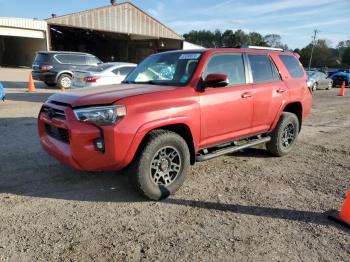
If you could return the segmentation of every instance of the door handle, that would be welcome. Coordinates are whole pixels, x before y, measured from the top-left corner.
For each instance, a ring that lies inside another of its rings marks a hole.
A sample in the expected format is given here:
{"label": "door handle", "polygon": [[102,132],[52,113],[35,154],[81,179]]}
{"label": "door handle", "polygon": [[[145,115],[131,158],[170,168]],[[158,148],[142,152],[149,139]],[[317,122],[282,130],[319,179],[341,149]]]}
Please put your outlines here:
{"label": "door handle", "polygon": [[241,96],[242,98],[247,99],[252,97],[251,93],[250,93],[246,92],[248,93],[243,93]]}
{"label": "door handle", "polygon": [[277,93],[281,93],[279,94],[286,92],[286,89],[279,89],[278,88]]}

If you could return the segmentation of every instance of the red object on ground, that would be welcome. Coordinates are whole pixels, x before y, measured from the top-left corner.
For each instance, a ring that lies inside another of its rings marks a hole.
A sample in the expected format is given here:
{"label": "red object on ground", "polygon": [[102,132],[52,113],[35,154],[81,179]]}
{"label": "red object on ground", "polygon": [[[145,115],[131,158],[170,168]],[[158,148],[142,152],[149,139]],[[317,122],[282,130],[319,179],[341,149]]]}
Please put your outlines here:
{"label": "red object on ground", "polygon": [[29,79],[27,88],[27,92],[36,92],[36,90],[32,76],[32,73],[29,74]]}
{"label": "red object on ground", "polygon": [[341,219],[347,223],[350,224],[350,190],[349,190],[346,197],[340,212],[339,215],[340,219]]}
{"label": "red object on ground", "polygon": [[339,213],[337,210],[330,210],[328,213],[328,218],[342,225],[346,226],[350,228],[350,189],[347,193],[347,195],[340,211]]}
{"label": "red object on ground", "polygon": [[345,82],[344,80],[341,86],[341,88],[339,92],[338,96],[345,96]]}

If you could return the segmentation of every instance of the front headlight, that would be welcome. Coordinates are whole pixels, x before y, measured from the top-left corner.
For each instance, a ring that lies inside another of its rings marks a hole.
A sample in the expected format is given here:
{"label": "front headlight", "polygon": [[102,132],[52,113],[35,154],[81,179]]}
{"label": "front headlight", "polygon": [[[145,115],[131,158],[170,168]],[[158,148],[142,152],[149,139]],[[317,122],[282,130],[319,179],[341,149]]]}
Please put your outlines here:
{"label": "front headlight", "polygon": [[78,120],[82,122],[91,123],[99,125],[112,125],[114,124],[126,116],[126,107],[122,105],[118,105],[114,106],[94,107],[78,109],[73,110],[75,115],[77,119]]}

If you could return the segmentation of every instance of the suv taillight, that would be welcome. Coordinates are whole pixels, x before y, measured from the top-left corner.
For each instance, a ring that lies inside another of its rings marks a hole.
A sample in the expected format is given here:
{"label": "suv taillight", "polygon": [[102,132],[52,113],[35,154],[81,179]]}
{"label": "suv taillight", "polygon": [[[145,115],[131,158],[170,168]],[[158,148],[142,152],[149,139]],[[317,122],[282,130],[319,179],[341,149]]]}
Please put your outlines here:
{"label": "suv taillight", "polygon": [[54,67],[51,65],[42,65],[41,67],[41,71],[48,71],[52,69]]}
{"label": "suv taillight", "polygon": [[94,83],[98,81],[97,80],[101,77],[95,76],[86,76],[88,77],[84,77],[83,81],[84,79],[84,82]]}

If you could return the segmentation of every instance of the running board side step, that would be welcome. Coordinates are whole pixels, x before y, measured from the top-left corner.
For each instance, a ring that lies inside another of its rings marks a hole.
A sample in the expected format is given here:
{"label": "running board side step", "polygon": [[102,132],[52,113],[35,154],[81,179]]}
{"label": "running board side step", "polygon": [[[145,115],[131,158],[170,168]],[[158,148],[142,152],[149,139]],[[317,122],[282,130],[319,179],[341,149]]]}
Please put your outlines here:
{"label": "running board side step", "polygon": [[267,136],[269,137],[266,137],[255,139],[241,145],[232,146],[222,149],[217,150],[207,154],[200,154],[196,156],[196,161],[199,162],[205,161],[208,160],[227,154],[239,151],[243,149],[249,148],[257,145],[266,143],[270,141],[271,139],[271,137]]}

